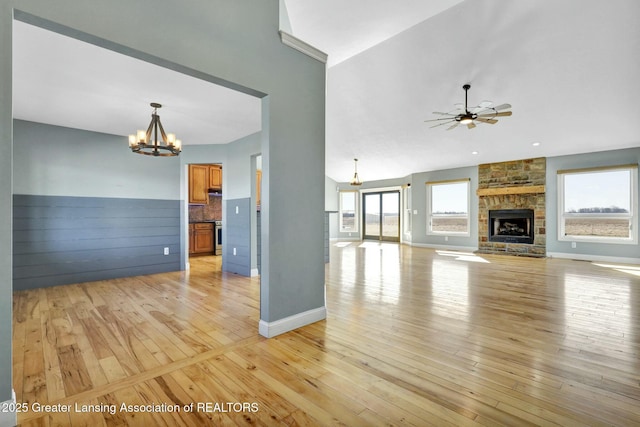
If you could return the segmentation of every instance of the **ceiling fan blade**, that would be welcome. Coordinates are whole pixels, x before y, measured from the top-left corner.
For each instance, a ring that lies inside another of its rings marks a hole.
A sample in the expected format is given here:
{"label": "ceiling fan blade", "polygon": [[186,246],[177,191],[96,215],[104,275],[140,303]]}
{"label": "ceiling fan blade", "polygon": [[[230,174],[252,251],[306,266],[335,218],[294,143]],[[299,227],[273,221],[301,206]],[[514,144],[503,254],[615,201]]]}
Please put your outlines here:
{"label": "ceiling fan blade", "polygon": [[432,112],[432,114],[441,115],[448,115],[455,116],[455,114],[453,114],[446,112],[439,112],[436,111]]}
{"label": "ceiling fan blade", "polygon": [[493,107],[494,110],[502,110],[506,109],[511,108],[511,105],[509,104],[504,104],[497,106]]}
{"label": "ceiling fan blade", "polygon": [[445,117],[441,118],[433,119],[424,120],[424,122],[430,122],[447,120],[454,120],[455,118],[455,116],[451,116],[449,117]]}
{"label": "ceiling fan blade", "polygon": [[482,114],[477,115],[477,117],[485,118],[488,117],[488,118],[499,117],[511,116],[513,112],[509,111],[505,111],[503,112],[496,112],[492,113]]}
{"label": "ceiling fan blade", "polygon": [[457,122],[455,123],[445,130],[451,130],[457,127],[459,123],[460,122]]}
{"label": "ceiling fan blade", "polygon": [[474,107],[470,110],[473,113],[477,113],[484,110],[489,109],[492,104],[492,102],[490,101],[482,101],[478,106]]}
{"label": "ceiling fan blade", "polygon": [[455,106],[454,107],[458,110],[465,110],[465,105],[461,103],[457,103],[453,105]]}
{"label": "ceiling fan blade", "polygon": [[476,118],[477,121],[490,124],[494,124],[498,122],[498,120],[491,119],[487,118]]}
{"label": "ceiling fan blade", "polygon": [[467,124],[468,129],[472,129],[476,127],[476,125],[472,122]]}
{"label": "ceiling fan blade", "polygon": [[478,109],[473,109],[475,110],[471,112],[478,115],[483,114],[490,114],[490,112],[494,112],[496,111],[492,108],[482,108]]}
{"label": "ceiling fan blade", "polygon": [[439,123],[429,127],[432,128],[444,125],[449,124],[453,121],[455,120],[450,120],[450,121]]}

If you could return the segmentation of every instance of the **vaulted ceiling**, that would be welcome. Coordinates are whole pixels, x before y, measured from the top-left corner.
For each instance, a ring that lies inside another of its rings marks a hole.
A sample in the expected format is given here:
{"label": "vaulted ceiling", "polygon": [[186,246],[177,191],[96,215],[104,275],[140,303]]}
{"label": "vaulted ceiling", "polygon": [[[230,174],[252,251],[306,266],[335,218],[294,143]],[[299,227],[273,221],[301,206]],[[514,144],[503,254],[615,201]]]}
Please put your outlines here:
{"label": "vaulted ceiling", "polygon": [[[538,0],[534,2],[499,0],[408,0],[400,2],[285,0],[289,30],[297,37],[327,53],[326,174],[337,181],[347,181],[353,173],[353,157],[359,158],[358,169],[363,180],[403,177],[412,173],[473,165],[481,163],[542,156],[552,156],[640,146],[640,128],[634,114],[640,94],[640,3],[635,0]],[[175,130],[186,144],[225,143],[260,130],[259,102],[255,98],[128,58],[24,24],[15,23],[14,111],[17,118],[124,135],[148,124],[151,100],[166,104],[160,112],[165,127]],[[462,127],[447,131],[445,126],[433,128],[423,120],[435,118],[433,112],[454,110],[454,104],[464,103],[464,83],[470,83],[469,102],[473,106],[485,100],[512,105],[513,116],[500,118],[497,124],[480,124],[472,130]],[[158,87],[164,91],[158,100]],[[211,99],[225,100],[212,104]]]}
{"label": "vaulted ceiling", "polygon": [[[321,19],[327,24],[326,31],[340,37],[309,33],[308,43],[324,47],[331,58],[333,49],[341,56],[340,39],[365,39],[366,24],[356,24],[351,38],[347,23],[372,16],[377,27],[388,21],[402,21],[408,12],[415,10],[413,17],[424,18],[397,34],[333,65],[328,69],[327,110],[327,175],[339,181],[347,181],[353,173],[353,158],[357,156],[359,175],[364,180],[401,177],[411,173],[540,156],[551,156],[640,146],[640,126],[634,115],[640,95],[640,2],[629,0],[606,2],[592,0],[534,1],[480,0],[436,2],[438,7],[452,6],[430,16],[427,2],[369,2],[349,1],[349,9],[343,10],[335,3],[336,20],[309,8],[314,15],[305,19],[314,22]],[[434,111],[449,111],[465,100],[462,85],[470,82],[469,103],[474,106],[485,100],[512,105],[513,116],[500,118],[497,124],[480,124],[471,130],[461,126],[448,132],[445,126],[433,128],[423,120],[435,118]],[[292,16],[292,30],[304,39],[304,14]],[[305,6],[312,2],[301,0],[287,0],[287,5],[299,3]],[[424,4],[421,10],[415,3]]]}

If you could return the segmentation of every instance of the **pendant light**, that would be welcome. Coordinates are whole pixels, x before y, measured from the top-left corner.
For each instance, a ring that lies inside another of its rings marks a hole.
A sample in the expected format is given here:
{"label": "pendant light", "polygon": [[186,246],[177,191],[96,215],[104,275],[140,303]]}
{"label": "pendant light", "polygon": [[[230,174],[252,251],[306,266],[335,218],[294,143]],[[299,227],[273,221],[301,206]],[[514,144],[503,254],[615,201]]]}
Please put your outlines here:
{"label": "pendant light", "polygon": [[354,160],[354,168],[355,172],[353,178],[350,182],[350,185],[354,186],[358,186],[363,185],[358,176],[357,168],[357,164],[358,160],[356,157]]}

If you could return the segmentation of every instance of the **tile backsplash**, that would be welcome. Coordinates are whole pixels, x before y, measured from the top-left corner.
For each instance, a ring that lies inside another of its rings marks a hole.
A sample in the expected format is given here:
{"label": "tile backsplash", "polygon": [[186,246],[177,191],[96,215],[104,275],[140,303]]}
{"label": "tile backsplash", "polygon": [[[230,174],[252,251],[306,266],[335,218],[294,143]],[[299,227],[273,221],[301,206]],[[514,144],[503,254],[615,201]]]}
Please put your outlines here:
{"label": "tile backsplash", "polygon": [[217,220],[222,220],[222,197],[217,195],[209,195],[209,203],[205,205],[189,205],[189,222],[199,222]]}

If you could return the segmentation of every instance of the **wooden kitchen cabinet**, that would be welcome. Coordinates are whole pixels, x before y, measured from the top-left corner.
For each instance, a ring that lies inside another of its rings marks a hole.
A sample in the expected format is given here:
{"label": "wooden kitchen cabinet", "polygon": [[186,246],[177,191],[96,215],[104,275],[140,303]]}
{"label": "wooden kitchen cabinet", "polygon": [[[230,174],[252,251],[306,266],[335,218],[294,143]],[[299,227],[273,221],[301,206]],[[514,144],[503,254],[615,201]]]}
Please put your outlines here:
{"label": "wooden kitchen cabinet", "polygon": [[211,255],[214,251],[213,228],[213,223],[194,223],[189,225],[190,236],[189,243],[189,255]]}
{"label": "wooden kitchen cabinet", "polygon": [[194,229],[195,224],[189,224],[188,230],[189,232],[189,241],[188,245],[189,251],[189,255],[193,254],[194,252],[195,241],[194,238],[195,234]]}
{"label": "wooden kitchen cabinet", "polygon": [[208,204],[209,173],[209,165],[189,164],[189,203],[194,204]]}
{"label": "wooden kitchen cabinet", "polygon": [[210,165],[208,170],[209,174],[209,188],[214,190],[221,191],[222,189],[222,167],[219,165]]}
{"label": "wooden kitchen cabinet", "polygon": [[208,195],[210,190],[221,191],[222,189],[222,169],[221,165],[213,164],[189,164],[189,204],[209,204],[209,197]]}

